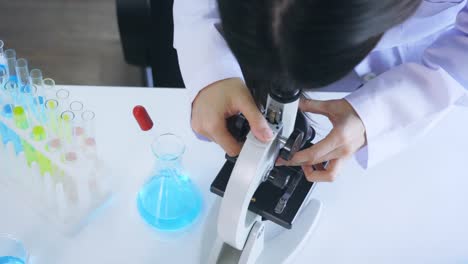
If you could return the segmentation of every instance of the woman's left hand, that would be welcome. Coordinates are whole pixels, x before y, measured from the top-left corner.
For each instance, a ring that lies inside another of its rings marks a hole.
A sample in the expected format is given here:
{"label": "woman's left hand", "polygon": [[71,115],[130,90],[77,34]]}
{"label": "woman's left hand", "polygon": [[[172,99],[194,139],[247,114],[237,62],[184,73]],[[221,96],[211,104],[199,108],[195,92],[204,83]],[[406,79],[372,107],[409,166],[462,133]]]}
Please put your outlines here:
{"label": "woman's left hand", "polygon": [[[290,161],[278,160],[276,165],[301,166],[308,181],[315,182],[329,182],[334,181],[339,171],[345,160],[365,145],[366,141],[365,130],[364,124],[356,112],[352,107],[345,99],[322,101],[307,99],[301,99],[300,106],[300,110],[304,112],[309,112],[323,115],[327,117],[333,125],[333,129],[325,138],[309,148],[296,153]],[[329,161],[327,168],[320,170],[313,170],[312,165],[320,166],[324,161]]]}

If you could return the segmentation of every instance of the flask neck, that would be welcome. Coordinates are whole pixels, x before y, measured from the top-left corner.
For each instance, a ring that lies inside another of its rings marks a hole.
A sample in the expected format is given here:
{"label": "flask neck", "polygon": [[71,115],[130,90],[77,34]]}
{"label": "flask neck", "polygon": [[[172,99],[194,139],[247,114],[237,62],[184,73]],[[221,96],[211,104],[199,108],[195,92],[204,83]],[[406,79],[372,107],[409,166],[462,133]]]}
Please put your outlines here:
{"label": "flask neck", "polygon": [[173,168],[180,167],[181,165],[181,155],[177,156],[178,155],[169,154],[167,155],[160,156],[156,155],[156,165],[159,167],[169,168]]}
{"label": "flask neck", "polygon": [[156,160],[156,167],[158,170],[165,169],[181,169],[181,162],[185,147],[182,140],[177,136],[173,134],[167,133],[159,136],[152,144],[152,151],[155,156]]}

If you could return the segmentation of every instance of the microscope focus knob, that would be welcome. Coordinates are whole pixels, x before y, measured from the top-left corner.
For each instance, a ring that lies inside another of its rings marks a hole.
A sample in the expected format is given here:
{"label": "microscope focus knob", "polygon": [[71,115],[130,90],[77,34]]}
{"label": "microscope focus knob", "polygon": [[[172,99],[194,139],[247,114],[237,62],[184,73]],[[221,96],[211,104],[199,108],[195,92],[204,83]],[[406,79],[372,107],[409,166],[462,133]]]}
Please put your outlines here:
{"label": "microscope focus knob", "polygon": [[238,142],[244,142],[246,139],[246,137],[250,130],[250,128],[249,124],[247,120],[242,114],[238,114],[228,118],[227,121],[227,129]]}
{"label": "microscope focus knob", "polygon": [[278,169],[272,169],[268,176],[268,181],[274,185],[276,187],[283,189],[288,185],[290,179],[290,175],[286,174],[282,174],[280,170]]}
{"label": "microscope focus knob", "polygon": [[304,135],[302,131],[295,129],[291,135],[286,141],[283,148],[281,149],[279,154],[282,159],[286,160],[290,160],[294,155],[297,151],[299,151],[303,143]]}

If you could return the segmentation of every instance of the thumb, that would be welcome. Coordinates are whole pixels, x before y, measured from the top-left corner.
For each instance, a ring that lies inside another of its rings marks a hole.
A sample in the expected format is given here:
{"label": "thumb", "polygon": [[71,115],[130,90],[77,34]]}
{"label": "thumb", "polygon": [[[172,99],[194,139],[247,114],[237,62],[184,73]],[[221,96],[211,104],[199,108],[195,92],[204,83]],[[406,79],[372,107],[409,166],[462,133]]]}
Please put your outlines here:
{"label": "thumb", "polygon": [[264,142],[270,141],[273,137],[273,133],[268,124],[265,118],[256,105],[252,99],[248,100],[243,101],[245,102],[240,102],[239,107],[239,111],[245,116],[249,123],[252,132],[256,138]]}
{"label": "thumb", "polygon": [[301,111],[306,112],[314,113],[324,115],[326,116],[329,111],[327,110],[329,104],[333,101],[324,101],[312,99],[309,99],[301,98],[300,102],[299,107]]}

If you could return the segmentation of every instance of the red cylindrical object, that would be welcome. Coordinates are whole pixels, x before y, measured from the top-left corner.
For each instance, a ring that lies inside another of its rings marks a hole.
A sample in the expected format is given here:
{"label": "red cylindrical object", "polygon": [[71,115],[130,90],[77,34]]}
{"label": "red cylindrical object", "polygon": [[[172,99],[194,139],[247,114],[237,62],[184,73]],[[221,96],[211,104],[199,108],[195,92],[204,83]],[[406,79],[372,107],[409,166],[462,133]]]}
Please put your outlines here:
{"label": "red cylindrical object", "polygon": [[135,106],[133,110],[133,114],[136,120],[140,127],[143,131],[147,131],[152,129],[154,124],[151,118],[146,110],[143,106],[139,105],[137,106]]}

